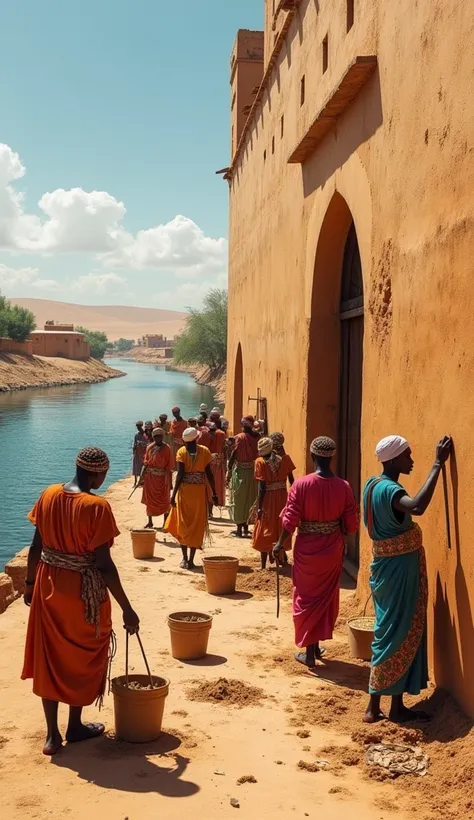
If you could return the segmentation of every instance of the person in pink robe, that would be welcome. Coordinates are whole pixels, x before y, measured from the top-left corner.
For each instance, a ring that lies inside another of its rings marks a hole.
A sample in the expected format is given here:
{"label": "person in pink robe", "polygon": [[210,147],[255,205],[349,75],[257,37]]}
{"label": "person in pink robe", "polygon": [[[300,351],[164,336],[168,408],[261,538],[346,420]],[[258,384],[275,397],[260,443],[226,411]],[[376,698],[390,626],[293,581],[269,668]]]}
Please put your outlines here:
{"label": "person in pink robe", "polygon": [[334,475],[331,470],[331,461],[336,451],[335,443],[326,437],[319,437],[311,443],[311,453],[316,472],[295,481],[289,493],[287,503],[281,514],[282,532],[273,550],[274,557],[281,561],[285,541],[299,528],[294,548],[293,579],[293,616],[296,645],[306,650],[295,655],[296,660],[310,667],[314,667],[316,659],[320,660],[324,651],[319,645],[320,641],[331,639],[339,610],[339,590],[344,554],[344,535],[357,533],[359,525],[359,513],[351,487],[347,482]]}

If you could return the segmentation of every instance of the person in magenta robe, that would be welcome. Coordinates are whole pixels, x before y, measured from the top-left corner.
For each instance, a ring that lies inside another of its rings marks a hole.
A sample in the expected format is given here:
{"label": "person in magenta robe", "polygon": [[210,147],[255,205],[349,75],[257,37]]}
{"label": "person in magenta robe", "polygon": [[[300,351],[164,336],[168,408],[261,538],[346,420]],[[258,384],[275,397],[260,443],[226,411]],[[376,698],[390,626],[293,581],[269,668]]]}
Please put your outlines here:
{"label": "person in magenta robe", "polygon": [[312,442],[310,450],[315,469],[314,473],[296,480],[289,492],[287,503],[281,514],[282,532],[273,550],[274,557],[281,561],[285,542],[299,527],[294,549],[293,580],[293,615],[296,645],[306,651],[296,653],[295,659],[309,667],[314,667],[316,659],[320,660],[324,652],[320,645],[320,641],[331,639],[339,610],[339,591],[344,553],[344,535],[357,533],[359,525],[359,513],[350,484],[331,472],[331,463],[336,451],[335,442],[326,437],[319,437]]}

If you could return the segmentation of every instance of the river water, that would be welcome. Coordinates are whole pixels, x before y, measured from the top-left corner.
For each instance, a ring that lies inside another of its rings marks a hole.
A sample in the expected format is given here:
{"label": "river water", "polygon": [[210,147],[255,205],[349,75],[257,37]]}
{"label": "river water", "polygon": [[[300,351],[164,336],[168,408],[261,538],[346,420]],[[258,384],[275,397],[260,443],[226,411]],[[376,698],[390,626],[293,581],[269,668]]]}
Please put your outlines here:
{"label": "river water", "polygon": [[125,372],[126,376],[99,384],[37,389],[0,394],[0,572],[4,563],[30,542],[33,528],[25,517],[43,489],[50,484],[68,481],[73,476],[75,456],[82,447],[90,445],[101,447],[109,455],[111,467],[101,493],[113,482],[126,476],[131,468],[131,448],[137,419],[154,419],[162,412],[171,417],[171,406],[179,405],[185,418],[197,413],[201,401],[213,406],[213,391],[209,388],[197,385],[189,374],[164,370],[163,366],[145,364],[119,359],[107,359],[107,363]]}

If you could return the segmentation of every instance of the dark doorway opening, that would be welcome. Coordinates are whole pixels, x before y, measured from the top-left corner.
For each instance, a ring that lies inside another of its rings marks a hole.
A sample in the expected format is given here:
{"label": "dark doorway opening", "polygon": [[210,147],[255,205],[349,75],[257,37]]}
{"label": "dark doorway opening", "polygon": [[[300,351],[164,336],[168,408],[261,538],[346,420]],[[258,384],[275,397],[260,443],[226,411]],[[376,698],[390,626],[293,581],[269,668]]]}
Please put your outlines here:
{"label": "dark doorway opening", "polygon": [[[338,428],[338,474],[351,484],[357,503],[360,504],[361,490],[361,426],[363,362],[364,309],[362,267],[357,237],[354,222],[351,222],[344,249],[342,269],[340,306],[340,372]],[[358,535],[348,551],[348,559],[354,566],[359,567],[359,542]]]}

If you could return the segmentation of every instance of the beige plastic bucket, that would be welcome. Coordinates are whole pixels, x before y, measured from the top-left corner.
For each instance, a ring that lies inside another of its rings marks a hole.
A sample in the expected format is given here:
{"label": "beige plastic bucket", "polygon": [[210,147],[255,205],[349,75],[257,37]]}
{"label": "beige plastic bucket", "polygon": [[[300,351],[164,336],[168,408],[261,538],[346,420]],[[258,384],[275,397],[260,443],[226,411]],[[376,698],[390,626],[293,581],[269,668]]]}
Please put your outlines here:
{"label": "beige plastic bucket", "polygon": [[372,645],[374,638],[375,617],[366,615],[350,618],[347,623],[350,649],[352,657],[370,662],[372,655]]}
{"label": "beige plastic bucket", "polygon": [[[124,675],[113,679],[111,684],[114,701],[115,725],[116,738],[133,743],[143,743],[155,740],[161,735],[165,702],[169,689],[169,680],[152,675],[152,680],[155,688],[139,690],[127,688],[126,676]],[[134,675],[129,675],[129,684],[138,683],[145,686],[150,685],[150,679],[148,675]]]}
{"label": "beige plastic bucket", "polygon": [[[171,646],[171,653],[174,658],[181,660],[195,660],[203,658],[207,653],[209,634],[212,624],[212,616],[203,613],[191,612],[177,612],[169,615],[168,620],[168,625],[170,630]],[[189,620],[190,618],[200,619],[202,620]]]}
{"label": "beige plastic bucket", "polygon": [[237,576],[239,564],[239,559],[234,557],[220,556],[212,556],[208,557],[204,557],[202,561],[204,569],[207,590],[209,594],[218,595],[229,595],[235,592]]}
{"label": "beige plastic bucket", "polygon": [[150,529],[131,530],[132,547],[134,558],[141,560],[153,558],[156,539],[155,531]]}

